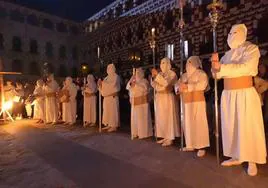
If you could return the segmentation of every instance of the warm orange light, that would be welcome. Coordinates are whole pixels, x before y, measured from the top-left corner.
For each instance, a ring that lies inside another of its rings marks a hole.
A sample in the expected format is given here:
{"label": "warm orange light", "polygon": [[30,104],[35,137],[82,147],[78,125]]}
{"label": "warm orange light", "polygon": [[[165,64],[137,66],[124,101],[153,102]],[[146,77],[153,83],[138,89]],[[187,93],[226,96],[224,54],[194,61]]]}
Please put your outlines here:
{"label": "warm orange light", "polygon": [[8,101],[4,103],[3,106],[3,110],[7,110],[12,109],[13,105],[13,102],[12,101]]}

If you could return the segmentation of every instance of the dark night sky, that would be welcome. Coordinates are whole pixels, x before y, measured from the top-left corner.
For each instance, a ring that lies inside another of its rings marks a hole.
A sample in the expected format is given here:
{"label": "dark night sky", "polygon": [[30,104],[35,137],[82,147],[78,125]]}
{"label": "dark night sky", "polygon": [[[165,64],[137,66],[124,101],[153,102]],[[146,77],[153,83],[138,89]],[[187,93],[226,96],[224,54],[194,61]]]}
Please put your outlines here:
{"label": "dark night sky", "polygon": [[71,19],[77,21],[83,21],[90,17],[92,15],[97,12],[103,8],[107,5],[114,1],[115,0],[5,0],[7,1],[23,5],[24,6],[42,11],[59,16],[64,18]]}

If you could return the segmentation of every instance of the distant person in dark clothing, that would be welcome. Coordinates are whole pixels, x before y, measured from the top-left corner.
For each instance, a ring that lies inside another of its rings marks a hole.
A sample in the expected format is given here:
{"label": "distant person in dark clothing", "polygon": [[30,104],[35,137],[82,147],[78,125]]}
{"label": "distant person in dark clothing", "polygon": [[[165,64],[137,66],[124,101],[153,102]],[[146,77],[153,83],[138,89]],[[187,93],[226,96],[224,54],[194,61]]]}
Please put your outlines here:
{"label": "distant person in dark clothing", "polygon": [[78,91],[77,89],[77,94],[76,98],[77,102],[77,120],[79,121],[83,121],[83,96],[82,94],[83,80],[80,78],[78,76],[74,82],[76,84]]}

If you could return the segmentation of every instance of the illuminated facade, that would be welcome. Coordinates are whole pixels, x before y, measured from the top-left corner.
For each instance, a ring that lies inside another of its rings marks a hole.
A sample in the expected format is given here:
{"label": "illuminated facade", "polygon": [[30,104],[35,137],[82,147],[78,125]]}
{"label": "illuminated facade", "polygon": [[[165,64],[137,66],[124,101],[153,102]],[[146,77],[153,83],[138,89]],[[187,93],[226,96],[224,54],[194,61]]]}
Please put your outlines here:
{"label": "illuminated facade", "polygon": [[81,24],[67,20],[41,12],[10,3],[0,1],[0,54],[4,64],[4,71],[14,71],[21,72],[28,75],[40,75],[42,72],[43,65],[46,61],[49,65],[49,68],[58,76],[64,76],[70,74],[80,67],[81,63],[86,62],[86,56],[82,49],[84,49],[84,35]]}
{"label": "illuminated facade", "polygon": [[[150,48],[149,41],[150,32],[152,27],[156,27],[156,34],[157,38],[156,45],[156,58],[158,63],[162,57],[168,56],[173,60],[174,66],[178,65],[180,60],[179,33],[178,27],[179,17],[178,11],[173,1],[169,1],[173,7],[157,11],[148,10],[145,14],[130,14],[134,9],[138,13],[135,7],[116,18],[110,19],[105,19],[99,16],[100,20],[93,20],[98,18],[98,13],[83,24],[88,37],[88,51],[91,61],[97,62],[97,47],[101,47],[101,57],[105,64],[113,62],[122,70],[131,70],[132,64],[135,63],[131,58],[135,53],[141,59],[140,63],[145,66],[152,64],[152,52]],[[228,48],[226,40],[229,31],[232,25],[238,23],[245,23],[248,28],[248,40],[260,45],[262,49],[266,48],[268,40],[267,34],[268,30],[265,23],[268,21],[268,1],[264,0],[224,0],[224,10],[217,30],[218,36],[217,44],[220,53],[224,53]],[[207,58],[213,50],[212,46],[213,42],[212,37],[211,26],[208,17],[207,6],[212,0],[204,0],[202,1],[187,1],[184,11],[184,16],[186,25],[184,33],[185,35],[185,48],[186,56],[195,55],[199,55],[203,58]],[[103,22],[98,27],[90,31],[88,29],[92,23],[97,21]],[[129,14],[129,16],[122,16]]]}

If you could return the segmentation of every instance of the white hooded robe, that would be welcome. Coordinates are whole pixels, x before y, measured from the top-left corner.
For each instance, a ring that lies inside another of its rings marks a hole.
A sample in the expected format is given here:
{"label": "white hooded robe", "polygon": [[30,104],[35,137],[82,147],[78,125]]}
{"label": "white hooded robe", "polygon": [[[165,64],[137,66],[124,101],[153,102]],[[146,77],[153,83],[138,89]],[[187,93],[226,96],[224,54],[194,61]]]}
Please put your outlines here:
{"label": "white hooded robe", "polygon": [[48,94],[55,93],[55,96],[59,88],[58,84],[57,83],[53,78],[51,81],[44,86],[44,91],[46,95],[45,100],[45,107],[46,123],[56,123],[58,120],[58,106],[56,97],[52,96],[47,96]]}
{"label": "white hooded robe", "polygon": [[155,104],[156,110],[155,114],[156,120],[156,136],[162,138],[170,140],[174,140],[176,136],[177,137],[180,136],[179,131],[178,107],[177,101],[173,92],[173,88],[177,80],[177,77],[175,72],[171,70],[171,64],[169,59],[168,58],[164,58],[161,62],[161,72],[157,75],[155,79],[152,83],[152,87],[156,90],[156,95]]}
{"label": "white hooded robe", "polygon": [[[96,82],[95,81],[93,75],[88,75],[87,79],[87,83],[85,87],[83,92],[84,98],[84,114],[83,116],[84,120],[82,121],[89,123],[89,124],[91,123],[95,124],[96,122],[96,94],[95,94],[97,90]],[[86,93],[90,95],[88,97],[86,94]]]}
{"label": "white hooded robe", "polygon": [[76,121],[76,114],[77,108],[76,101],[77,89],[76,85],[72,82],[72,78],[68,77],[67,77],[65,82],[66,84],[63,89],[68,91],[69,93],[69,102],[64,102],[62,105],[62,119],[65,123],[74,124]]}
{"label": "white hooded robe", "polygon": [[39,119],[45,121],[45,94],[43,85],[42,85],[39,80],[39,83],[37,80],[37,84],[35,89],[33,93],[36,97],[34,107],[34,119]]}
{"label": "white hooded robe", "polygon": [[113,64],[109,64],[107,68],[107,72],[108,76],[102,81],[102,85],[100,89],[101,91],[101,95],[104,97],[103,102],[103,117],[102,122],[105,126],[109,126],[110,127],[115,128],[119,127],[120,123],[119,114],[120,114],[119,103],[119,96],[118,96],[120,89],[120,80],[119,76],[115,73],[115,68]]}
{"label": "white hooded robe", "polygon": [[[183,103],[184,115],[184,127],[183,127],[186,145],[186,148],[197,149],[201,149],[210,146],[209,139],[209,134],[207,117],[206,110],[206,100],[203,101],[199,101]],[[206,74],[203,70],[197,68],[201,66],[201,60],[197,56],[193,56],[188,59],[186,67],[186,73],[184,73],[180,79],[181,82],[187,84],[188,88],[186,92],[202,91],[204,92],[208,85],[208,78]]]}
{"label": "white hooded robe", "polygon": [[[254,86],[249,88],[230,90],[224,90],[221,99],[221,112],[222,134],[224,155],[236,159],[241,162],[252,162],[262,164],[266,163],[266,148],[264,128],[261,107],[261,102]],[[222,65],[219,72],[216,74],[217,78],[237,78],[243,76],[256,76],[258,72],[258,66],[260,54],[258,47],[250,42],[245,42],[247,30],[245,26],[241,24],[241,25],[234,25],[228,38],[228,43],[232,48],[225,54],[221,60]]]}
{"label": "white hooded robe", "polygon": [[134,136],[138,136],[140,139],[145,138],[152,136],[152,126],[151,113],[150,109],[149,102],[143,104],[137,105],[133,105],[133,101],[135,103],[134,99],[138,97],[147,96],[149,93],[149,82],[145,79],[144,78],[143,72],[141,69],[137,69],[136,78],[132,78],[134,79],[135,79],[135,86],[132,87],[131,84],[132,79],[128,82],[126,89],[129,90],[130,100],[132,106],[131,111],[131,134]]}

